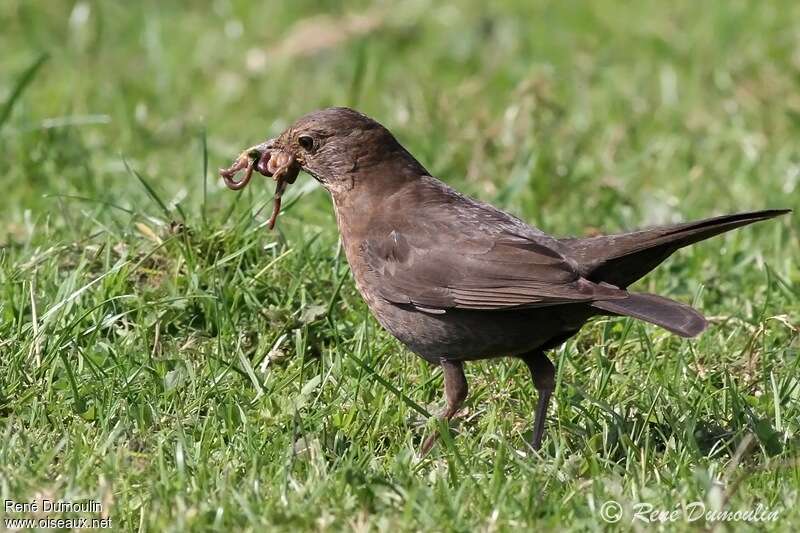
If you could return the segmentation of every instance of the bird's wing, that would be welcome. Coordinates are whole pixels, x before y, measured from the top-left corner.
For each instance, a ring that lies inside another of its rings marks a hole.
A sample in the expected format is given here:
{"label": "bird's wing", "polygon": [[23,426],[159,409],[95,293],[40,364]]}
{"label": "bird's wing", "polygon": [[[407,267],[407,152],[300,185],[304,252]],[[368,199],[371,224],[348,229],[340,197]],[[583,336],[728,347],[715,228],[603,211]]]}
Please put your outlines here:
{"label": "bird's wing", "polygon": [[360,253],[368,269],[366,274],[383,298],[393,303],[410,305],[433,312],[451,309],[493,309],[526,308],[628,297],[626,292],[610,286],[596,284],[581,277],[576,264],[562,254],[558,241],[487,205],[459,196],[449,202],[435,201],[413,210],[409,222],[375,228],[361,244]]}

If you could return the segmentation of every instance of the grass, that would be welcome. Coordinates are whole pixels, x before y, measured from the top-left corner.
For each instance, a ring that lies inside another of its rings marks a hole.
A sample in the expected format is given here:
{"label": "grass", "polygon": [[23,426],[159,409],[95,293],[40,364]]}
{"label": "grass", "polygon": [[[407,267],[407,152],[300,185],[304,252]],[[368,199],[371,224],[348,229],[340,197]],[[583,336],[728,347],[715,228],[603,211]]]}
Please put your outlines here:
{"label": "grass", "polygon": [[[268,6],[246,1],[101,3],[10,0],[0,7],[0,182],[0,500],[98,500],[119,530],[429,530],[606,529],[600,506],[613,498],[624,510],[621,528],[790,530],[800,525],[798,337],[800,281],[797,214],[750,227],[682,251],[637,286],[697,305],[714,323],[700,338],[685,341],[649,325],[621,319],[596,320],[552,355],[560,370],[544,448],[538,456],[526,446],[536,399],[525,368],[513,360],[473,363],[467,369],[471,395],[456,428],[423,460],[415,452],[428,432],[440,429],[427,417],[441,406],[442,374],[411,354],[378,326],[357,294],[341,251],[329,198],[305,175],[290,189],[275,233],[265,230],[272,188],[257,183],[238,195],[224,189],[215,173],[243,148],[276,133],[308,110],[334,104],[354,106],[386,123],[429,170],[460,189],[518,214],[550,233],[563,235],[610,231],[765,207],[800,208],[800,40],[797,2],[547,2],[379,3],[289,2]],[[710,509],[747,510],[759,504],[780,514],[776,523],[631,522],[636,503],[670,511],[700,501]]]}

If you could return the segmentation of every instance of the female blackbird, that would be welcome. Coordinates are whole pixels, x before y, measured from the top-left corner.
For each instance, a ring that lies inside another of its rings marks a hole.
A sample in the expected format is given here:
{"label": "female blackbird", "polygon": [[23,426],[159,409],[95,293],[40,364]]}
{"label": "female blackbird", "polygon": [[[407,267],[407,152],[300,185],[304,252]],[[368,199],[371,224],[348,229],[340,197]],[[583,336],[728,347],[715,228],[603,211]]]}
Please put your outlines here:
{"label": "female blackbird", "polygon": [[[687,305],[656,295],[627,291],[627,287],[660,264],[677,249],[739,227],[789,212],[785,209],[740,213],[672,226],[590,238],[555,238],[488,204],[468,198],[432,176],[381,124],[349,108],[331,108],[309,113],[276,138],[245,151],[231,168],[221,171],[230,188],[242,188],[247,181],[233,181],[233,174],[246,167],[248,180],[253,170],[278,179],[278,193],[304,169],[330,191],[344,249],[359,291],[377,320],[410,350],[443,369],[446,407],[440,417],[449,420],[456,414],[468,394],[463,362],[509,355],[522,359],[529,369],[539,395],[534,420],[532,448],[539,449],[544,432],[544,422],[554,385],[555,370],[545,352],[566,342],[594,315],[628,316],[646,321],[688,338],[699,334],[708,325],[702,314]],[[426,452],[434,440],[428,439],[422,449]]]}

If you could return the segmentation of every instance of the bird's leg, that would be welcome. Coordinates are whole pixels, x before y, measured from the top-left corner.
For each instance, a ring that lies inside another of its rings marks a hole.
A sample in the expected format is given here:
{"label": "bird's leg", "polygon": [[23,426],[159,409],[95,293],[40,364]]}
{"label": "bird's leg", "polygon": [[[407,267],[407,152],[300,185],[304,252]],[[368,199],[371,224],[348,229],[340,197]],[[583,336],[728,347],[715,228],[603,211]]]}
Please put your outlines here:
{"label": "bird's leg", "polygon": [[555,387],[555,368],[542,350],[537,350],[525,354],[521,357],[528,367],[532,377],[533,382],[539,396],[535,413],[532,446],[535,451],[540,449],[543,436],[546,416],[551,397]]}
{"label": "bird's leg", "polygon": [[[460,361],[441,360],[440,364],[443,371],[446,406],[439,416],[440,420],[450,421],[460,409],[466,399],[468,391],[468,386],[463,369],[463,363]],[[426,439],[421,448],[421,455],[426,455],[430,450],[436,441],[438,436],[438,432],[431,435]]]}

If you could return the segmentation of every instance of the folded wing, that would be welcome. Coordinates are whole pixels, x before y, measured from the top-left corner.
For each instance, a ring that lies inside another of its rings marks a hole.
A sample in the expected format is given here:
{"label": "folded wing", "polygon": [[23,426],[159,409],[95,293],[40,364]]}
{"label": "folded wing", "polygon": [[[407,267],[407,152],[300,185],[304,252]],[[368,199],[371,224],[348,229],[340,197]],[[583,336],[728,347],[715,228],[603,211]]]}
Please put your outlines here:
{"label": "folded wing", "polygon": [[556,251],[535,240],[509,234],[496,239],[483,239],[473,236],[465,236],[449,241],[443,241],[434,235],[405,233],[400,230],[393,230],[382,236],[374,236],[361,245],[361,254],[369,268],[368,275],[377,277],[374,284],[383,298],[397,304],[409,304],[426,311],[439,311],[449,309],[497,310],[501,309],[539,307],[559,304],[625,298],[628,293],[613,287],[595,284],[581,277],[574,266]]}

